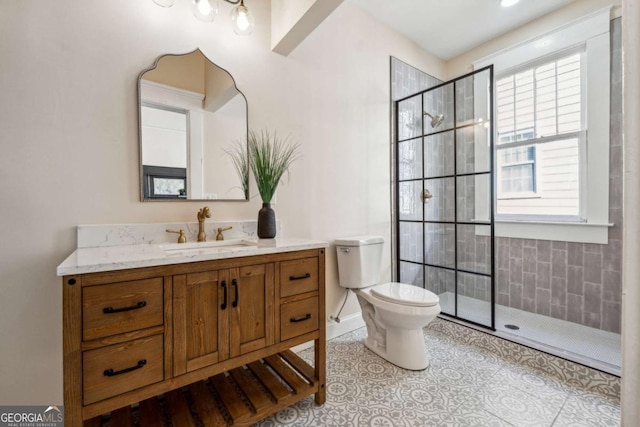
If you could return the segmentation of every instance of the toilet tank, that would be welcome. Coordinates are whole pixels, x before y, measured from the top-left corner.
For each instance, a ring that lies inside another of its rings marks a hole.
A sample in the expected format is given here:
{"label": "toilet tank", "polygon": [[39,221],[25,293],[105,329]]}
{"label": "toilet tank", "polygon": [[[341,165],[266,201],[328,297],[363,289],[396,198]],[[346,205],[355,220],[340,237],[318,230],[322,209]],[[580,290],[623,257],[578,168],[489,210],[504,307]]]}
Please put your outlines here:
{"label": "toilet tank", "polygon": [[346,238],[336,239],[334,242],[336,246],[340,286],[347,288],[362,288],[371,286],[379,282],[384,240],[381,236],[356,236]]}

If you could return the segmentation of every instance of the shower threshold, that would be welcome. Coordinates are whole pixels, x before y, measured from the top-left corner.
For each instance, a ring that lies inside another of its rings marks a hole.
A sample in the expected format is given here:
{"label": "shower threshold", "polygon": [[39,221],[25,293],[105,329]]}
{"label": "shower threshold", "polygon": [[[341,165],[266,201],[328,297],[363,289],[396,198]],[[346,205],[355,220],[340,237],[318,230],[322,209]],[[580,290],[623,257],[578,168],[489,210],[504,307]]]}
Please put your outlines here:
{"label": "shower threshold", "polygon": [[[459,321],[460,323],[533,348],[615,375],[620,376],[621,356],[621,335],[551,317],[529,312],[500,305],[496,305],[496,332],[490,331]],[[490,326],[490,302],[464,296],[458,296],[458,316],[474,322]],[[443,313],[454,313],[454,293],[446,292],[439,295]],[[513,329],[514,325],[520,329]],[[447,317],[447,320],[455,320]]]}

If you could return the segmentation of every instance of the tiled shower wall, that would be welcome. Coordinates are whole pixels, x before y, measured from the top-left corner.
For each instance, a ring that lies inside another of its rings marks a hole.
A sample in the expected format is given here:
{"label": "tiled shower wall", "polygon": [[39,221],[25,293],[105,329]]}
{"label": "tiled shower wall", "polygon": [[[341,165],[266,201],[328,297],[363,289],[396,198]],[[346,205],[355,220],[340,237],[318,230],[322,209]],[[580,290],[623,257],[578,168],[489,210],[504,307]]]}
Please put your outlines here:
{"label": "tiled shower wall", "polygon": [[[609,229],[609,244],[602,245],[508,238],[496,238],[496,302],[500,304],[613,332],[620,333],[621,316],[622,186],[622,138],[621,134],[622,116],[621,19],[611,21],[611,117],[610,144],[609,221],[616,224]],[[398,99],[437,85],[440,81],[392,57],[392,98]],[[467,266],[477,264],[478,269],[487,265],[488,242],[463,232],[458,234],[459,257]],[[422,225],[412,225],[400,228],[400,258],[422,262]],[[487,281],[480,276],[461,275],[459,276],[458,291],[462,295],[485,300],[490,300],[490,289]],[[453,245],[445,239],[443,233],[430,233],[427,229],[427,257],[432,256],[447,260],[452,257]],[[428,288],[438,293],[454,290],[453,274],[444,270],[426,267]],[[401,280],[422,286],[423,268],[419,265],[400,262]],[[468,196],[466,205],[461,197],[458,201],[458,209],[475,205],[473,182],[459,188],[459,196]],[[449,156],[440,149],[425,154],[434,155],[432,161],[439,159],[441,165],[446,164]],[[466,85],[458,85],[461,91]]]}
{"label": "tiled shower wall", "polygon": [[[458,225],[457,241],[458,255],[458,269],[487,274],[491,273],[491,251],[490,226],[482,225]],[[458,221],[468,222],[481,221],[490,221],[488,209],[490,202],[489,194],[490,174],[458,177],[457,198],[457,209]],[[457,136],[457,173],[470,173],[487,172],[491,169],[488,150],[483,157],[476,154],[476,148],[480,143],[478,139],[483,132],[485,141],[489,140],[488,130],[482,123],[476,126],[459,129]],[[469,77],[456,82],[456,118],[458,123],[465,124],[488,118],[488,111],[475,111],[475,92],[486,92],[489,86],[489,72],[479,72],[475,77]],[[458,273],[458,291],[460,295],[489,301],[491,294],[491,282],[490,277],[474,274]],[[484,201],[476,200],[482,193],[487,197]],[[486,191],[477,191],[479,185],[483,185]],[[479,207],[485,207],[486,212],[480,212]]]}
{"label": "tiled shower wall", "polygon": [[[394,101],[438,85],[443,82],[393,57],[391,57],[391,93]],[[416,223],[403,223],[399,229],[400,238],[403,243],[398,254],[393,257],[423,263],[423,225]],[[401,170],[401,179],[409,179],[422,177],[422,147],[420,141],[401,143],[397,153],[400,163],[406,164]],[[420,125],[422,120],[421,102],[417,99],[408,103],[404,113],[399,117],[400,127],[398,131],[401,140],[421,135]],[[401,186],[399,193],[400,211],[416,220],[422,220],[422,205],[414,202],[419,199],[422,183],[418,182],[414,185],[408,184]],[[434,283],[436,287],[434,291],[441,293],[446,291],[446,281],[453,288],[453,276],[446,271],[427,268],[428,283]],[[402,276],[412,278],[409,282],[422,287],[424,270],[422,266],[417,264],[401,263]],[[433,165],[445,167],[453,161],[451,155],[444,150],[445,144],[440,144],[436,144],[430,151]],[[446,259],[449,255],[447,250],[440,251],[431,249],[449,247],[434,234],[431,239],[426,239],[430,253]],[[444,109],[444,96],[430,98],[425,104],[425,110],[435,113]],[[444,209],[444,203],[441,207],[437,201],[432,208]],[[394,116],[392,122],[395,127],[396,120]]]}
{"label": "tiled shower wall", "polygon": [[[488,188],[490,175],[451,177],[457,173],[489,172],[489,162],[488,151],[482,161],[476,158],[477,135],[484,133],[488,141],[488,130],[482,123],[454,130],[454,118],[457,126],[471,125],[488,116],[487,111],[474,111],[474,84],[481,84],[488,88],[489,72],[483,72],[476,76],[456,81],[455,95],[453,84],[448,84],[401,102],[399,106],[398,155],[399,180],[418,179],[399,183],[398,187],[399,201],[398,212],[400,220],[421,221],[423,217],[427,221],[453,222],[457,220],[462,222],[489,221],[487,211],[482,218],[476,211],[476,184],[482,183]],[[425,267],[427,289],[439,294],[455,291],[455,275],[453,271],[438,267],[454,268],[456,264],[456,243],[458,250],[457,257],[458,268],[472,273],[458,273],[458,290],[463,295],[489,300],[491,289],[489,277],[473,273],[490,273],[490,226],[482,225],[409,222],[401,222],[399,228],[401,242],[399,259],[431,265]],[[401,279],[422,287],[423,269],[421,265],[401,262]],[[445,120],[436,128],[432,128],[430,118],[422,119],[422,105],[425,111],[435,116],[443,113]],[[423,206],[420,196],[425,176],[425,187],[434,196]],[[486,192],[485,208],[489,206],[489,193]],[[457,179],[457,200],[454,196],[454,187]],[[457,144],[456,158],[454,163],[454,144]],[[423,157],[422,149],[423,139],[425,152]],[[456,100],[454,113],[454,95]]]}
{"label": "tiled shower wall", "polygon": [[392,100],[397,100],[424,90],[442,83],[442,81],[394,57],[391,57],[391,88]]}

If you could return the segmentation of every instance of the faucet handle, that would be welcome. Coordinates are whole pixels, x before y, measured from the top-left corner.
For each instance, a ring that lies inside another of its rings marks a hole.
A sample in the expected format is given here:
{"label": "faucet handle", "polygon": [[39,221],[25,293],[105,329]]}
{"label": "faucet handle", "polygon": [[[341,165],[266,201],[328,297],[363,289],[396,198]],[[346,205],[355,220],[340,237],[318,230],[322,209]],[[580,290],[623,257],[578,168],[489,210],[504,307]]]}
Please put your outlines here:
{"label": "faucet handle", "polygon": [[232,226],[228,226],[226,227],[220,227],[217,229],[217,233],[216,240],[224,240],[223,230],[224,232],[233,228]]}
{"label": "faucet handle", "polygon": [[176,230],[166,229],[166,232],[170,233],[174,233],[179,234],[177,243],[186,243],[187,240],[186,239],[183,229]]}

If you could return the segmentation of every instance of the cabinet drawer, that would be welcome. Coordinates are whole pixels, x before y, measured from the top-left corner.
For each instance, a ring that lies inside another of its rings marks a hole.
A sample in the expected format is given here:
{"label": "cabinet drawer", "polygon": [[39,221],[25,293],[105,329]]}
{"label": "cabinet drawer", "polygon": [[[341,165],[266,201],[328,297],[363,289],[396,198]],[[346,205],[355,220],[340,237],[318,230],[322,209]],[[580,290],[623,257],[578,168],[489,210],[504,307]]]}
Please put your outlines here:
{"label": "cabinet drawer", "polygon": [[318,329],[318,296],[284,304],[281,305],[281,340],[286,340]]}
{"label": "cabinet drawer", "polygon": [[83,340],[89,340],[159,325],[163,325],[163,279],[158,277],[150,279],[87,287],[83,288]]}
{"label": "cabinet drawer", "polygon": [[280,265],[280,296],[285,297],[318,290],[318,257],[311,258],[307,258],[282,262]]}
{"label": "cabinet drawer", "polygon": [[83,392],[84,404],[86,405],[139,388],[151,384],[164,380],[163,339],[163,334],[147,337],[90,351],[83,352]]}

